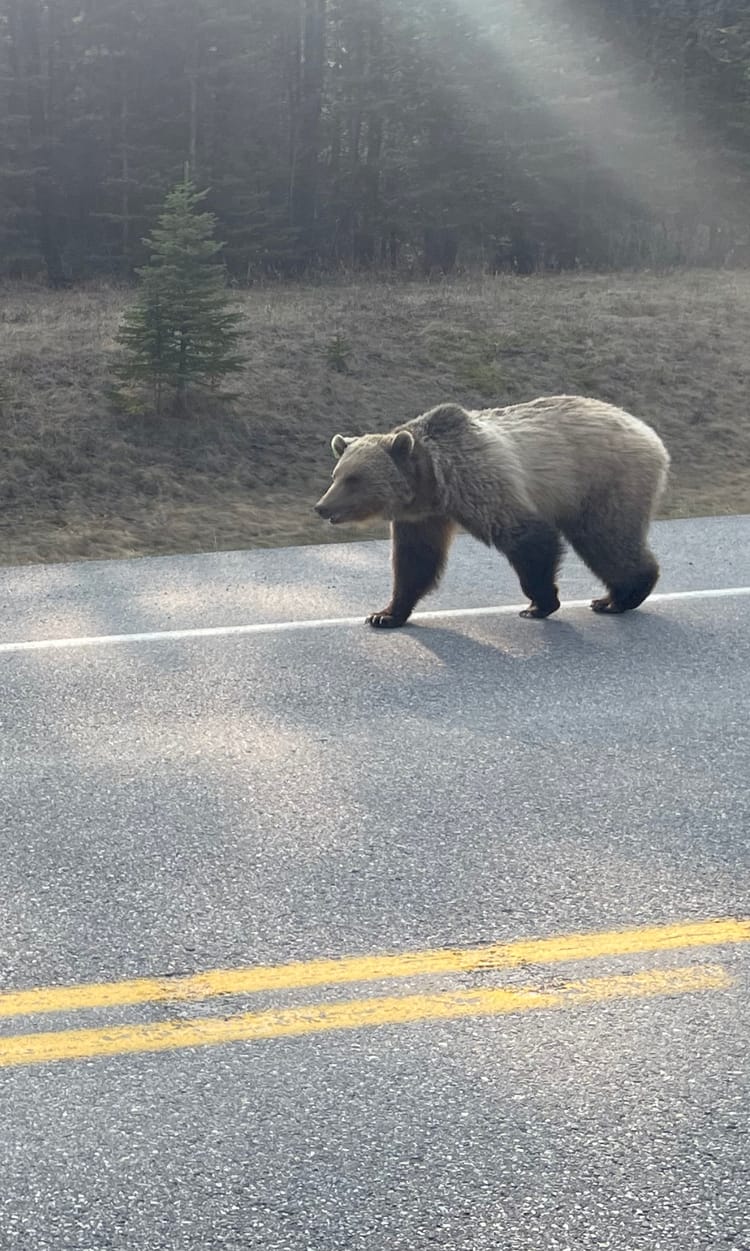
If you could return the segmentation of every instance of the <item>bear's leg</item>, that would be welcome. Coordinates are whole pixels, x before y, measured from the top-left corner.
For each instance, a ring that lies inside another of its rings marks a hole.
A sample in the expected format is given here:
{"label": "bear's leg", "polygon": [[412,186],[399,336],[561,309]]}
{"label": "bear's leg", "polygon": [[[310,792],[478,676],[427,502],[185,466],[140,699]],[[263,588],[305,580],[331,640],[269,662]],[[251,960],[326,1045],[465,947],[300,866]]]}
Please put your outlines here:
{"label": "bear's leg", "polygon": [[556,576],[562,553],[562,545],[559,533],[552,525],[538,519],[530,519],[509,529],[498,531],[494,538],[495,545],[503,552],[518,575],[522,590],[530,599],[529,607],[520,612],[520,616],[527,618],[545,618],[559,609],[560,605]]}
{"label": "bear's leg", "polygon": [[608,589],[608,595],[592,600],[591,608],[598,613],[619,614],[636,608],[647,598],[659,578],[659,564],[646,542],[643,527],[639,524],[625,528],[621,526],[588,524],[580,520],[572,526],[566,527],[566,536],[583,561]]}
{"label": "bear's leg", "polygon": [[376,628],[397,628],[406,622],[418,601],[436,586],[443,571],[454,527],[448,519],[437,516],[415,523],[398,521],[391,524],[392,542],[393,589],[391,601],[387,607],[368,616],[365,621]]}

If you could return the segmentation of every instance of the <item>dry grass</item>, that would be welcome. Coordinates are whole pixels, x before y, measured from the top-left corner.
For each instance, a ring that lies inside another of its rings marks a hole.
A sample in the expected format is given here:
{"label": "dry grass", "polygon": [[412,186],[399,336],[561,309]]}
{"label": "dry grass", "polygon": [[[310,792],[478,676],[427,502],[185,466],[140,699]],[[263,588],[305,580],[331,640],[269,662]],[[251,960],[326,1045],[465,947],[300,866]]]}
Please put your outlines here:
{"label": "dry grass", "polygon": [[[249,364],[240,386],[245,400],[232,411],[199,412],[188,422],[134,418],[117,410],[110,391],[114,332],[130,293],[106,288],[64,293],[17,289],[0,291],[0,501],[0,560],[11,563],[282,545],[362,537],[364,532],[327,529],[310,511],[330,472],[329,439],[333,433],[383,429],[447,398],[479,407],[563,391],[588,393],[621,404],[654,423],[673,455],[674,471],[664,516],[750,511],[750,433],[746,408],[750,391],[750,274],[693,272],[667,276],[472,277],[432,284],[350,281],[321,286],[287,286],[253,290],[239,297],[246,321]],[[345,360],[329,350],[337,333],[346,341]],[[382,526],[364,533],[385,535]]]}

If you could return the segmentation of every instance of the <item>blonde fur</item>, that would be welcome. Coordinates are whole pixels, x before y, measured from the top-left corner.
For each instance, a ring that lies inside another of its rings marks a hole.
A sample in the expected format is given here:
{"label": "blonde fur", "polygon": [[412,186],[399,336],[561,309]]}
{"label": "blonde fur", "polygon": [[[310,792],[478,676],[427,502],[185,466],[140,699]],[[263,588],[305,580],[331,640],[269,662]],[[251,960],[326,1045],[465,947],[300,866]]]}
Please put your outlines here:
{"label": "blonde fur", "polygon": [[668,478],[669,454],[657,434],[642,420],[612,405],[586,397],[560,395],[502,408],[474,411],[444,404],[396,428],[391,434],[333,439],[334,453],[339,457],[332,486],[316,507],[334,522],[360,521],[378,515],[392,521],[395,578],[394,598],[388,609],[367,619],[376,625],[403,625],[417,600],[438,582],[453,528],[458,524],[484,543],[496,545],[509,558],[532,602],[525,615],[546,616],[559,606],[554,578],[561,553],[560,535],[564,536],[609,589],[609,596],[592,604],[598,611],[615,612],[637,606],[653,587],[659,570],[646,542],[647,530]]}

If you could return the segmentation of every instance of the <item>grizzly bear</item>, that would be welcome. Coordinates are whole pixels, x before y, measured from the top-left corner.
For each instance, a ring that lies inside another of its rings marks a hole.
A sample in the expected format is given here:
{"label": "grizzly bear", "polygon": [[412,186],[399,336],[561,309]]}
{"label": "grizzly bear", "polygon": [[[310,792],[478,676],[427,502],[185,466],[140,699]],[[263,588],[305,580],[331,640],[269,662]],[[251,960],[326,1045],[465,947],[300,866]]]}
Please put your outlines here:
{"label": "grizzly bear", "polygon": [[566,539],[608,591],[590,605],[598,613],[619,613],[636,608],[651,592],[659,576],[659,566],[646,541],[649,524],[666,482],[670,458],[658,434],[640,419],[612,405],[586,397],[560,395],[497,409],[470,411],[454,404],[443,404],[385,433],[350,438],[337,433],[330,444],[337,459],[332,484],[315,507],[319,515],[334,524],[361,522],[378,517],[391,521],[393,576],[393,594],[388,606],[365,619],[372,627],[402,627],[420,599],[438,584],[451,540],[457,526],[507,556],[530,603],[520,616],[544,619],[560,607],[556,577]]}

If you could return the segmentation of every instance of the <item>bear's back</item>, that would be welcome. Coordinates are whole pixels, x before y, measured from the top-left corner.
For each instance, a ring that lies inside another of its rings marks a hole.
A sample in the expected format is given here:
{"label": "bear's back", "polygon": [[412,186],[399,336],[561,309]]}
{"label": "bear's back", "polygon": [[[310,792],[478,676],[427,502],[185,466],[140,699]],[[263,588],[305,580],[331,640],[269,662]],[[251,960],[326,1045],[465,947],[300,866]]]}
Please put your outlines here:
{"label": "bear's back", "polygon": [[486,431],[489,442],[495,445],[500,455],[507,448],[514,463],[520,466],[528,495],[538,510],[559,516],[579,508],[595,484],[605,494],[610,487],[638,490],[641,480],[666,472],[670,459],[659,437],[645,422],[613,405],[586,397],[560,395],[541,398],[528,403],[478,412],[474,418]]}

